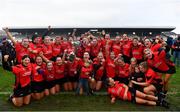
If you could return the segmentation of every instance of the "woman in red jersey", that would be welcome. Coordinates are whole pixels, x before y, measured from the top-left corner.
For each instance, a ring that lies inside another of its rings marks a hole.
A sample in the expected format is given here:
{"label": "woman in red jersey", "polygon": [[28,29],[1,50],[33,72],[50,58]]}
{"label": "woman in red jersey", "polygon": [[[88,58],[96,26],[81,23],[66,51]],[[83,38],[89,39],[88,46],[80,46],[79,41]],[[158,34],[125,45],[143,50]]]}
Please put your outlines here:
{"label": "woman in red jersey", "polygon": [[30,61],[30,59],[28,55],[24,55],[21,60],[22,60],[21,63],[23,63],[12,67],[12,71],[15,76],[15,83],[14,87],[13,94],[10,98],[10,99],[14,105],[19,107],[24,105],[24,104],[26,105],[30,103],[31,95],[31,88],[30,84],[31,84],[32,67]]}
{"label": "woman in red jersey", "polygon": [[129,64],[124,62],[124,60],[122,56],[120,55],[115,59],[116,67],[115,66],[116,75],[115,80],[119,81],[126,84],[127,86],[129,83]]}
{"label": "woman in red jersey", "polygon": [[40,56],[38,56],[35,58],[35,62],[36,63],[32,64],[33,69],[32,74],[32,80],[31,85],[32,97],[37,100],[42,99],[44,95],[44,90],[45,88],[44,83],[45,85],[44,79],[43,72],[44,74],[43,70],[44,71],[46,65],[43,61],[42,57]]}
{"label": "woman in red jersey", "polygon": [[55,71],[53,66],[53,62],[49,61],[48,63],[47,61],[46,67],[44,71],[45,85],[45,95],[48,96],[51,94],[54,95],[56,92],[55,86],[56,84],[55,75]]}
{"label": "woman in red jersey", "polygon": [[[59,55],[57,58],[56,56],[56,62],[55,60],[54,66],[55,74],[56,84],[55,89],[56,87],[56,92],[58,92],[62,89],[59,87],[63,86],[65,91],[68,91],[67,77],[66,73],[67,75],[66,70],[67,72],[66,67],[66,63],[64,59],[65,58],[64,55],[62,59]],[[66,50],[65,51],[66,53]],[[64,54],[65,56],[65,53]]]}
{"label": "woman in red jersey", "polygon": [[93,73],[95,80],[94,86],[93,89],[96,89],[94,90],[98,91],[102,88],[103,78],[105,78],[104,74],[105,76],[105,60],[102,52],[99,52],[97,58],[94,58],[93,63]]}
{"label": "woman in red jersey", "polygon": [[126,85],[117,81],[115,81],[111,78],[110,78],[106,81],[108,81],[108,92],[111,97],[111,103],[115,103],[115,100],[118,99],[124,100],[139,104],[142,104],[154,106],[158,105],[168,108],[169,106],[169,104],[163,99],[159,97],[159,98],[152,95],[144,94],[144,93],[139,91],[132,88],[130,88]]}
{"label": "woman in red jersey", "polygon": [[163,85],[162,85],[163,83],[161,78],[162,77],[156,74],[158,73],[154,72],[150,67],[149,68],[146,62],[141,62],[143,63],[140,63],[139,67],[141,72],[144,73],[146,81],[145,82],[141,82],[133,81],[131,82],[137,85],[139,85],[144,88],[143,91],[147,94],[155,95],[155,93],[160,93],[162,90]]}
{"label": "woman in red jersey", "polygon": [[6,33],[10,40],[11,40],[15,47],[17,62],[20,63],[21,63],[21,59],[24,55],[28,55],[32,52],[33,52],[35,51],[31,50],[30,46],[31,47],[29,44],[29,39],[27,38],[23,38],[21,43],[17,42],[12,36],[11,33],[10,33],[8,28],[3,28],[3,29]]}
{"label": "woman in red jersey", "polygon": [[61,41],[62,37],[60,36],[56,36],[55,39],[55,41],[52,45],[52,53],[53,55],[52,60],[55,61],[57,56],[62,56],[62,51],[63,53],[61,43],[62,39]]}
{"label": "woman in red jersey", "polygon": [[162,51],[151,53],[153,52],[149,49],[145,49],[144,52],[147,59],[148,66],[153,69],[156,73],[160,75],[165,74],[164,83],[164,87],[163,89],[165,90],[163,90],[165,94],[167,93],[168,89],[169,81],[172,75],[172,74],[176,73],[176,69],[174,64],[172,63],[167,63],[169,62],[166,58],[166,54],[164,50],[160,50]]}
{"label": "woman in red jersey", "polygon": [[89,81],[91,84],[92,78],[92,68],[93,70],[92,61],[89,59],[90,57],[88,52],[85,52],[83,58],[83,59],[80,65],[81,70],[80,71],[79,81],[78,86],[76,92],[76,94],[83,94],[81,90],[80,92],[81,88],[86,94],[86,95],[90,95]]}
{"label": "woman in red jersey", "polygon": [[52,46],[51,37],[47,36],[44,37],[44,42],[42,46],[42,48],[40,54],[43,54],[45,58],[46,57],[48,60],[52,60],[53,54],[53,50]]}
{"label": "woman in red jersey", "polygon": [[68,74],[67,73],[68,77],[68,83],[67,81],[68,85],[68,90],[71,90],[69,91],[74,90],[77,88],[78,79],[79,75],[80,65],[81,59],[76,57],[75,53],[74,52],[70,52],[69,56],[68,54],[67,68]]}

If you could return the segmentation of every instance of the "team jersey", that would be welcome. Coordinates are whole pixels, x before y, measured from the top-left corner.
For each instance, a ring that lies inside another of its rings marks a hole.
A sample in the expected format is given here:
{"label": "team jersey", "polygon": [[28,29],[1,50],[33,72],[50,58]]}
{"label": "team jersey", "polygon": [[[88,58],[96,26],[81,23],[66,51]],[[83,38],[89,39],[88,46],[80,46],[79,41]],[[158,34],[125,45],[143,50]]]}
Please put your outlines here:
{"label": "team jersey", "polygon": [[58,56],[58,55],[62,54],[62,49],[61,44],[59,44],[53,43],[52,46],[52,53],[54,57]]}
{"label": "team jersey", "polygon": [[112,46],[112,50],[115,54],[115,56],[118,56],[118,54],[122,53],[122,47],[120,43],[113,42]]}
{"label": "team jersey", "polygon": [[143,53],[144,47],[141,45],[137,45],[139,46],[133,46],[131,52],[132,50],[132,57],[136,58],[138,60],[142,60],[143,58]]}
{"label": "team jersey", "polygon": [[40,66],[36,64],[32,64],[32,70],[33,68],[32,73],[32,81],[39,82],[40,82],[44,80],[44,70],[46,65],[44,63]]}
{"label": "team jersey", "polygon": [[161,48],[161,44],[157,43],[158,44],[153,44],[150,49],[151,49],[152,52],[156,52]]}
{"label": "team jersey", "polygon": [[50,44],[51,45],[47,45],[43,44],[42,46],[42,50],[43,54],[47,59],[51,59],[53,55],[52,45]]}
{"label": "team jersey", "polygon": [[81,59],[79,58],[75,58],[73,62],[68,61],[67,64],[68,72],[68,76],[73,77],[76,75],[77,75],[78,70],[79,70]]}
{"label": "team jersey", "polygon": [[123,66],[116,65],[116,69],[117,71],[116,74],[117,72],[116,76],[122,78],[128,78],[129,76],[129,64],[125,63],[125,65]]}
{"label": "team jersey", "polygon": [[147,83],[152,84],[160,84],[160,82],[162,82],[161,76],[157,75],[157,73],[150,68],[149,67],[146,73],[145,72],[146,81]]}
{"label": "team jersey", "polygon": [[56,79],[55,76],[55,72],[54,67],[51,71],[47,70],[47,67],[44,71],[44,76],[46,81],[52,81]]}
{"label": "team jersey", "polygon": [[105,65],[106,73],[108,78],[114,78],[115,76],[115,65],[114,60],[110,59],[110,57],[107,57],[106,62],[106,67]]}
{"label": "team jersey", "polygon": [[80,70],[80,78],[84,78],[88,79],[92,74],[92,71],[93,67],[91,62],[87,63],[89,64],[87,66],[86,63],[82,61],[80,63],[81,72]]}
{"label": "team jersey", "polygon": [[101,43],[97,43],[97,45],[93,46],[95,45],[91,45],[90,52],[90,56],[93,58],[97,57],[99,52],[100,52],[101,47]]}
{"label": "team jersey", "polygon": [[86,52],[90,53],[90,44],[86,45],[82,46],[84,45],[82,45],[78,47],[77,48],[76,56],[80,58],[84,58],[83,57],[84,52]]}
{"label": "team jersey", "polygon": [[94,58],[93,63],[93,68],[96,81],[97,80],[101,80],[102,76],[103,77],[105,66],[105,62],[102,62],[102,65],[100,62],[97,58]]}
{"label": "team jersey", "polygon": [[32,65],[30,64],[26,67],[21,64],[17,65],[12,67],[12,71],[14,74],[16,78],[15,83],[15,87],[18,87],[20,85],[22,87],[24,87],[30,84],[31,82],[32,69]]}
{"label": "team jersey", "polygon": [[64,63],[60,65],[57,65],[56,63],[52,64],[54,65],[55,77],[55,79],[60,79],[65,77],[65,64]]}
{"label": "team jersey", "polygon": [[[20,44],[22,43],[19,43],[15,44],[16,57],[19,64],[20,62],[21,64],[21,60],[24,55],[29,55],[30,53],[27,47],[26,49],[25,47]],[[29,45],[29,47],[30,47],[30,46]]]}
{"label": "team jersey", "polygon": [[35,58],[39,53],[42,49],[42,44],[36,44],[30,43],[29,45],[31,50],[38,52],[36,53],[32,53],[30,52],[29,56],[31,57],[29,58],[35,59]]}
{"label": "team jersey", "polygon": [[[119,81],[115,81],[115,85],[113,87],[109,87],[108,89],[108,93],[113,96],[118,98],[123,99],[123,98],[125,94],[125,87],[123,86],[124,84],[123,83],[119,83]],[[131,94],[128,90],[127,95],[127,97],[130,102],[131,99]]]}
{"label": "team jersey", "polygon": [[147,62],[149,66],[155,70],[155,69],[158,70],[160,71],[158,72],[162,71],[165,72],[169,70],[169,68],[167,64],[166,63],[165,56],[166,54],[164,50],[162,51],[153,53],[153,55],[152,59],[148,59]]}
{"label": "team jersey", "polygon": [[132,42],[130,41],[124,41],[122,47],[122,51],[123,55],[127,56],[128,57],[132,57],[130,56],[131,52]]}

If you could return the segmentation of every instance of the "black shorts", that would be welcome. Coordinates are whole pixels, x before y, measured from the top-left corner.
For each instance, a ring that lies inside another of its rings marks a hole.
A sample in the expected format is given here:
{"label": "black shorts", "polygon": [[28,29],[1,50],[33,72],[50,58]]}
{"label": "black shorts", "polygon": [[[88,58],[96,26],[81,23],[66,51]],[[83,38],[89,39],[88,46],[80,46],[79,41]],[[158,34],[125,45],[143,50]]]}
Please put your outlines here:
{"label": "black shorts", "polygon": [[131,94],[131,102],[136,103],[136,89],[129,87],[129,91]]}
{"label": "black shorts", "polygon": [[45,84],[45,89],[49,89],[55,86],[56,84],[56,80],[52,80],[54,81],[46,81]]}
{"label": "black shorts", "polygon": [[161,84],[152,84],[156,89],[158,92],[161,92],[163,87],[163,85]]}
{"label": "black shorts", "polygon": [[129,57],[125,55],[123,55],[124,61],[126,63],[130,64],[131,57]]}
{"label": "black shorts", "polygon": [[45,82],[43,81],[39,82],[31,82],[31,89],[32,93],[40,93],[44,91],[45,87]]}
{"label": "black shorts", "polygon": [[73,82],[78,82],[79,78],[78,76],[69,76],[68,79],[68,81]]}
{"label": "black shorts", "polygon": [[31,88],[30,84],[24,87],[21,87],[20,85],[16,88],[13,90],[14,94],[13,93],[14,97],[23,97],[28,95],[31,94]]}
{"label": "black shorts", "polygon": [[166,72],[169,74],[175,74],[176,73],[176,69],[175,66],[169,65],[168,64],[169,70]]}
{"label": "black shorts", "polygon": [[143,92],[144,91],[144,87],[139,85],[133,84],[133,88],[136,90]]}
{"label": "black shorts", "polygon": [[115,77],[114,80],[116,81],[120,81],[118,82],[123,83],[127,85],[129,84],[129,78],[127,78]]}
{"label": "black shorts", "polygon": [[58,79],[55,80],[56,84],[62,85],[63,84],[66,82],[67,82],[67,78],[65,76],[64,78]]}
{"label": "black shorts", "polygon": [[155,72],[164,73],[172,74],[176,73],[176,69],[175,66],[168,65],[169,69],[166,71],[162,71],[154,67],[152,68]]}

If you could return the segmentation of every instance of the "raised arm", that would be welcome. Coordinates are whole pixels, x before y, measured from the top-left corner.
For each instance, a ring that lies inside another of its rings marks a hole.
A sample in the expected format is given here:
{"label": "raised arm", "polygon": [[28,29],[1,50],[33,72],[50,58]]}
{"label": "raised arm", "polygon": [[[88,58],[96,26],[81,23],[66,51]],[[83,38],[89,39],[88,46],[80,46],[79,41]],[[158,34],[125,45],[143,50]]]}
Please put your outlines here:
{"label": "raised arm", "polygon": [[48,29],[44,32],[43,32],[42,37],[44,40],[45,35],[46,36],[50,33],[51,27],[52,26],[48,26]]}
{"label": "raised arm", "polygon": [[139,82],[133,81],[131,82],[137,85],[144,86],[149,86],[150,84],[146,82]]}
{"label": "raised arm", "polygon": [[9,31],[8,27],[4,28],[3,29],[7,35],[9,39],[13,42],[13,43],[15,46],[17,42],[16,41],[13,37],[11,33]]}

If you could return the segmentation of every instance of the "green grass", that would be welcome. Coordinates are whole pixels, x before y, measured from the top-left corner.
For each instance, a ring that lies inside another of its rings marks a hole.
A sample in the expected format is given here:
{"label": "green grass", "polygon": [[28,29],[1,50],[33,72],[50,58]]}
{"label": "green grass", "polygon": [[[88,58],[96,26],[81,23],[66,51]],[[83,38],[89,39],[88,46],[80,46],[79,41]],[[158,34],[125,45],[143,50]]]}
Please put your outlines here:
{"label": "green grass", "polygon": [[[83,96],[78,96],[71,94],[59,94],[52,96],[47,97],[39,101],[33,101],[28,105],[24,106],[20,108],[14,107],[11,103],[7,101],[9,95],[6,95],[0,94],[0,111],[14,111],[12,110],[18,111],[22,111],[20,110],[27,111],[39,111],[37,110],[46,111],[53,110],[55,111],[62,110],[70,111],[74,110],[79,111],[89,111],[87,110],[96,111],[117,111],[122,110],[127,111],[125,110],[136,111],[175,111],[180,110],[180,68],[177,68],[177,73],[173,75],[171,80],[170,87],[171,88],[168,95],[167,100],[171,103],[171,107],[170,109],[166,109],[162,107],[156,106],[148,106],[133,104],[134,103],[119,100],[114,104],[110,104],[110,98],[106,95]],[[7,72],[1,69],[0,67],[0,92],[8,92],[12,91],[12,86],[14,82],[14,76],[10,73],[12,72]]]}

